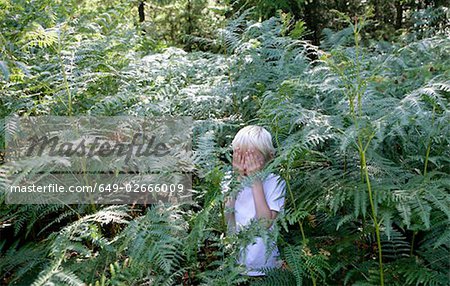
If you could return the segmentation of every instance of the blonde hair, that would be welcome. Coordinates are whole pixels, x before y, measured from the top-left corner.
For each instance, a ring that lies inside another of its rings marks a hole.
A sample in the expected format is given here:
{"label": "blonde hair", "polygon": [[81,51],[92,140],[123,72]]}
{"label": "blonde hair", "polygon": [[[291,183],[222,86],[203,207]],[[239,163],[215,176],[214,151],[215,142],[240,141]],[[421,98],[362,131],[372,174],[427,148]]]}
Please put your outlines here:
{"label": "blonde hair", "polygon": [[232,142],[232,148],[235,149],[238,147],[242,148],[246,148],[253,147],[259,150],[264,156],[266,160],[267,160],[274,156],[275,152],[275,149],[272,142],[272,137],[270,133],[264,128],[259,126],[254,125],[250,125],[245,127],[238,131],[234,138]]}

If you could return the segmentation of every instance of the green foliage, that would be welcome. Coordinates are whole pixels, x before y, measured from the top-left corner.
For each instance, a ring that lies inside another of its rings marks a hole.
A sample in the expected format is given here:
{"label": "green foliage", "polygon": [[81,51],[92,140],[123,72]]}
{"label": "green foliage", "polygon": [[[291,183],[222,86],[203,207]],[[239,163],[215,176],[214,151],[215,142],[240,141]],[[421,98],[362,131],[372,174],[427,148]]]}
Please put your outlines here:
{"label": "green foliage", "polygon": [[227,5],[222,1],[212,0],[179,0],[175,1],[143,1],[146,18],[144,22],[140,23],[146,38],[162,42],[157,46],[174,46],[185,47],[189,50],[195,48],[204,49],[204,47],[198,44],[195,40],[197,38],[211,37],[216,29],[222,26],[225,19],[225,15],[229,9]]}
{"label": "green foliage", "polygon": [[[107,4],[74,1],[61,4],[40,0],[29,6],[27,1],[2,1],[0,13],[0,113],[2,118],[10,114],[27,115],[189,115],[194,117],[194,203],[187,205],[142,207],[81,205],[5,205],[5,192],[0,195],[0,280],[11,285],[178,285],[235,285],[248,282],[252,285],[375,285],[381,284],[378,257],[381,251],[385,282],[394,285],[447,285],[450,266],[448,261],[450,245],[449,144],[449,41],[447,31],[432,18],[416,30],[412,29],[394,43],[370,40],[357,21],[337,32],[324,31],[323,50],[303,40],[308,24],[288,14],[270,18],[257,9],[256,17],[268,18],[264,21],[254,21],[255,15],[247,11],[230,20],[214,34],[211,18],[199,15],[219,12],[201,11],[211,3],[191,2],[198,27],[210,26],[204,34],[181,32],[182,21],[175,23],[175,39],[188,34],[192,45],[209,51],[187,52],[178,48],[161,48],[171,42],[170,37],[158,43],[159,35],[166,35],[172,24],[169,20],[180,15],[187,2],[147,3],[146,10],[155,4],[166,12],[159,19],[147,18],[150,23],[136,24],[136,3],[113,1]],[[256,226],[238,235],[226,235],[223,183],[230,173],[230,143],[236,131],[245,124],[259,124],[268,128],[273,135],[277,153],[267,170],[277,172],[288,182],[286,212],[279,216],[272,232],[268,234]],[[245,269],[235,264],[240,247],[264,234],[278,241],[285,265],[284,269],[267,269],[267,277],[256,280],[241,275]],[[17,170],[23,173],[45,171],[45,159],[21,162]],[[1,165],[0,173],[3,178],[8,170]],[[264,7],[284,3],[260,3]],[[419,10],[424,16],[433,11],[429,10]],[[152,31],[151,22],[159,28]]]}

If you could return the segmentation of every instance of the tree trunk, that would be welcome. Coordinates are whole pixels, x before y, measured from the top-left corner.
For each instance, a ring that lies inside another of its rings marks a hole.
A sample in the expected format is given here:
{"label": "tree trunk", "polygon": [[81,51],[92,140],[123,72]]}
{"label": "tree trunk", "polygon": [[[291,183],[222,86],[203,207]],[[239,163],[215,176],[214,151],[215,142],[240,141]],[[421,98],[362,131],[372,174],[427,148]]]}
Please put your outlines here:
{"label": "tree trunk", "polygon": [[380,22],[381,24],[382,20],[382,19],[380,11],[380,5],[379,0],[373,0],[372,2],[374,6],[374,16],[375,20]]}
{"label": "tree trunk", "polygon": [[297,21],[301,19],[301,11],[299,7],[298,2],[295,0],[288,0],[289,5],[289,9],[292,14],[293,18]]}
{"label": "tree trunk", "polygon": [[319,46],[320,44],[320,37],[319,24],[318,20],[320,17],[318,8],[319,4],[317,0],[312,0],[312,1],[305,5],[305,21],[307,26],[312,33],[312,35],[308,35],[307,38],[311,40],[312,44]]}
{"label": "tree trunk", "polygon": [[398,0],[395,2],[396,12],[396,16],[395,29],[401,29],[402,25],[403,13],[403,7],[401,1],[402,0]]}
{"label": "tree trunk", "polygon": [[138,10],[139,18],[139,22],[141,22],[141,23],[145,21],[145,12],[144,8],[145,6],[144,1],[140,1],[139,3]]}
{"label": "tree trunk", "polygon": [[[187,11],[187,17],[186,22],[187,20],[186,27],[186,35],[191,35],[193,31],[193,25],[192,20],[193,22],[192,15],[192,5],[191,0],[188,0],[186,9]],[[189,41],[185,42],[185,49],[187,52],[191,52],[192,50],[192,48],[191,43]]]}

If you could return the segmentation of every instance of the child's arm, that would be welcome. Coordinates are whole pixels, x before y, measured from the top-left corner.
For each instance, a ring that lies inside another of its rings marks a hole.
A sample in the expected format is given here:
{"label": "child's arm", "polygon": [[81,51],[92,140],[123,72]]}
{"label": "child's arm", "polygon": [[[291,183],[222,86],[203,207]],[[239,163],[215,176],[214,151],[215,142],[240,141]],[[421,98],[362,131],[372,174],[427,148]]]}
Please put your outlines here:
{"label": "child's arm", "polygon": [[252,190],[254,201],[256,213],[256,218],[266,220],[270,222],[274,219],[275,219],[278,213],[276,211],[270,210],[266,200],[262,182],[259,180],[255,180],[252,187]]}
{"label": "child's arm", "polygon": [[273,221],[277,216],[278,212],[270,209],[267,203],[265,196],[262,182],[260,180],[256,180],[252,186],[252,190],[254,201],[256,213],[256,218],[264,223],[267,228],[271,227]]}

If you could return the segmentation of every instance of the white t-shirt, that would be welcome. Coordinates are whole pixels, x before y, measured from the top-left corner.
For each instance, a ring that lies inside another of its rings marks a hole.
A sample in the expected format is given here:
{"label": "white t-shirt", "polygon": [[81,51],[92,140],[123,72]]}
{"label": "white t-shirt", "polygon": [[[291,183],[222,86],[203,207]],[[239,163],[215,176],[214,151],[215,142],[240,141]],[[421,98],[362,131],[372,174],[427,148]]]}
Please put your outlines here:
{"label": "white t-shirt", "polygon": [[[239,263],[245,264],[247,270],[247,275],[252,276],[258,276],[265,274],[255,269],[268,268],[278,267],[279,263],[278,259],[279,253],[274,241],[267,240],[267,246],[261,237],[257,237],[255,243],[246,247],[245,252],[241,250],[241,254],[239,258]],[[237,195],[235,203],[235,211],[236,231],[238,232],[243,229],[243,227],[251,223],[251,220],[256,218],[256,213],[252,190],[250,186],[248,187],[244,187]],[[285,184],[284,180],[280,180],[280,176],[271,174],[263,181],[263,188],[266,201],[270,210],[279,212],[283,209],[285,198]],[[272,252],[268,257],[266,253],[268,245]]]}

